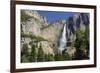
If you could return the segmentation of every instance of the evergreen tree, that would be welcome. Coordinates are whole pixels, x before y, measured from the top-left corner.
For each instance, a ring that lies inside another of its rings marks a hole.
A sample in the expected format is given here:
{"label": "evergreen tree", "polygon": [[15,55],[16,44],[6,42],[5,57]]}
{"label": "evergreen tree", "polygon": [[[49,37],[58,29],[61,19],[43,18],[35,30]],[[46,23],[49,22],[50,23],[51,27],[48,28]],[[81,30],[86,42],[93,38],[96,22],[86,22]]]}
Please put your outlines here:
{"label": "evergreen tree", "polygon": [[63,59],[63,58],[62,54],[58,53],[56,53],[54,58],[56,62],[57,61],[62,61]]}
{"label": "evergreen tree", "polygon": [[54,61],[54,56],[52,54],[49,54],[45,55],[45,61]]}
{"label": "evergreen tree", "polygon": [[32,47],[32,49],[30,57],[30,62],[36,62],[37,60],[37,54],[36,49],[36,45],[33,44]]}
{"label": "evergreen tree", "polygon": [[[75,59],[81,60],[82,59],[88,59],[89,53],[89,28],[87,27],[85,31],[80,30],[82,29],[77,29],[76,31],[76,35],[75,46],[76,48]],[[88,53],[85,52],[86,50],[87,52]]]}
{"label": "evergreen tree", "polygon": [[45,57],[44,59],[45,55],[41,45],[40,43],[40,47],[38,49],[38,54],[37,58],[38,56],[37,60],[38,62],[42,62],[45,61]]}
{"label": "evergreen tree", "polygon": [[72,58],[68,53],[64,53],[63,56],[63,60],[72,60]]}
{"label": "evergreen tree", "polygon": [[23,44],[23,46],[21,52],[21,62],[29,62],[29,56],[28,49],[28,45],[27,44]]}
{"label": "evergreen tree", "polygon": [[68,54],[69,53],[65,51],[68,51],[66,49],[62,51],[63,60],[72,60],[72,57]]}
{"label": "evergreen tree", "polygon": [[21,22],[25,22],[29,20],[28,19],[32,18],[32,17],[26,14],[24,10],[21,10]]}

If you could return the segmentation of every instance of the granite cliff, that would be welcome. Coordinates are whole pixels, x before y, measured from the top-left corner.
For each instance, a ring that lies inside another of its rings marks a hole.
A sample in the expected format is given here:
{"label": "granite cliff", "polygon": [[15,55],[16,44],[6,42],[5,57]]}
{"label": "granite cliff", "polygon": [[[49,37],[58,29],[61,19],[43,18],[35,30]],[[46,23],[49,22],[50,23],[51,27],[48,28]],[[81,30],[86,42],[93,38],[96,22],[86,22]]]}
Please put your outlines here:
{"label": "granite cliff", "polygon": [[[76,51],[76,50],[75,46],[71,47],[70,47],[73,42],[75,42],[75,41],[77,37],[76,38],[76,33],[75,33],[77,29],[82,29],[80,30],[85,31],[88,26],[89,28],[89,14],[87,13],[80,13],[73,15],[75,16],[70,17],[66,20],[59,20],[52,23],[48,23],[46,17],[40,15],[37,11],[31,10],[22,10],[21,13],[21,47],[22,53],[24,49],[25,50],[24,48],[23,50],[23,45],[27,44],[27,46],[28,50],[27,48],[28,53],[31,53],[34,48],[33,46],[35,46],[36,55],[40,49],[38,48],[42,48],[43,52],[45,55],[49,55],[53,57],[60,51],[59,47],[60,43],[60,39],[63,32],[64,26],[65,24],[66,26],[66,36],[65,36],[67,40],[67,42],[65,46],[65,49],[64,48],[63,52],[66,52],[72,56]],[[36,61],[37,61],[36,57],[35,60]],[[67,49],[69,50],[66,51],[66,49]]]}

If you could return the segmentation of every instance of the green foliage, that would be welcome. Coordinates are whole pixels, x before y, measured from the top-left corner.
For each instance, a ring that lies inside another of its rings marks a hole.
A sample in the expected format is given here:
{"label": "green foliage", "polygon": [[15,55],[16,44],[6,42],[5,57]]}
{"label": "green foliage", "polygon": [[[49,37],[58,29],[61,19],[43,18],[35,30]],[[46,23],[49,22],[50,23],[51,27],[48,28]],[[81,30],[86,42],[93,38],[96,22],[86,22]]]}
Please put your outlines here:
{"label": "green foliage", "polygon": [[62,54],[63,60],[72,60],[73,59],[71,55],[68,54],[67,49],[66,49],[62,51]]}
{"label": "green foliage", "polygon": [[27,57],[28,53],[28,45],[27,44],[23,44],[22,51],[21,52],[23,56],[25,54]]}
{"label": "green foliage", "polygon": [[[31,45],[32,49],[31,47],[31,51],[32,52],[28,53],[28,45],[26,44],[23,45],[23,49],[21,53],[22,53],[21,56],[21,58],[22,62],[38,62],[49,61],[53,61],[54,59],[53,55],[49,54],[48,55],[44,54],[44,53],[41,43],[40,46],[37,46],[40,41],[47,41],[41,37],[37,36],[33,36],[32,34],[27,34],[29,35],[22,33],[21,32],[21,37],[26,38],[31,38],[33,40],[34,38],[34,41],[32,41],[28,44]],[[23,55],[24,55],[24,56],[23,57]]]}
{"label": "green foliage", "polygon": [[75,46],[76,48],[75,59],[81,60],[82,59],[88,59],[89,53],[89,28],[87,27],[85,31],[81,30],[82,29],[77,29],[76,31],[76,35]]}
{"label": "green foliage", "polygon": [[36,57],[38,57],[37,61],[40,62],[41,62],[45,61],[44,57],[45,55],[43,51],[41,44],[40,47],[38,49],[38,56]]}
{"label": "green foliage", "polygon": [[29,56],[28,49],[28,45],[27,44],[23,44],[23,46],[21,52],[21,62],[28,62],[29,60]]}
{"label": "green foliage", "polygon": [[21,58],[21,62],[25,63],[29,62],[29,61],[26,55],[22,55]]}
{"label": "green foliage", "polygon": [[49,41],[39,36],[37,36],[30,34],[21,33],[21,37],[25,38],[29,38],[33,39],[37,42],[44,41]]}
{"label": "green foliage", "polygon": [[37,60],[37,54],[36,49],[36,45],[33,44],[32,47],[32,49],[30,57],[30,62],[36,62]]}
{"label": "green foliage", "polygon": [[35,41],[34,42],[30,42],[30,44],[32,48],[31,47],[31,51],[29,54],[28,49],[29,49],[27,44],[23,44],[23,46],[21,52],[21,62],[25,62],[23,63],[30,62],[39,62],[52,61],[56,61],[71,60],[76,60],[89,59],[89,28],[85,28],[87,29],[84,31],[80,29],[77,29],[75,33],[76,33],[76,40],[75,41],[71,43],[70,47],[75,47],[76,49],[76,51],[74,55],[70,56],[66,51],[61,53],[57,53],[56,51],[55,55],[47,54],[44,53],[43,48],[41,43],[40,46],[37,46],[40,41],[45,41],[43,40],[47,41],[45,39],[39,36],[35,36],[31,34],[27,34],[21,33],[21,36],[24,38],[31,38],[33,40],[34,38]]}
{"label": "green foliage", "polygon": [[59,53],[55,54],[55,58],[54,56],[55,61],[62,61],[63,59],[63,58],[62,54]]}
{"label": "green foliage", "polygon": [[75,41],[71,43],[70,47],[75,47],[76,49],[76,51],[74,55],[70,55],[65,51],[67,50],[63,51],[61,52],[63,53],[57,53],[58,49],[54,51],[55,53],[55,55],[47,54],[44,53],[43,48],[41,43],[40,46],[37,46],[40,41],[44,41],[46,39],[42,39],[44,38],[37,36],[33,36],[32,34],[26,35],[28,34],[21,33],[21,36],[24,38],[31,38],[33,40],[34,38],[35,41],[30,42],[30,44],[32,48],[31,47],[31,51],[29,54],[28,49],[29,49],[27,44],[23,44],[23,46],[21,52],[21,62],[25,62],[23,63],[30,62],[40,62],[53,61],[57,61],[72,60],[76,60],[89,59],[89,30],[87,27],[85,31],[84,31],[80,29],[77,29],[75,33],[76,33],[76,40]]}
{"label": "green foliage", "polygon": [[49,54],[45,55],[45,61],[54,61],[54,56],[52,54]]}
{"label": "green foliage", "polygon": [[22,9],[21,11],[21,22],[25,22],[29,20],[31,17],[32,16],[27,15]]}
{"label": "green foliage", "polygon": [[64,54],[63,52],[63,60],[72,60],[72,58],[69,54],[65,52]]}

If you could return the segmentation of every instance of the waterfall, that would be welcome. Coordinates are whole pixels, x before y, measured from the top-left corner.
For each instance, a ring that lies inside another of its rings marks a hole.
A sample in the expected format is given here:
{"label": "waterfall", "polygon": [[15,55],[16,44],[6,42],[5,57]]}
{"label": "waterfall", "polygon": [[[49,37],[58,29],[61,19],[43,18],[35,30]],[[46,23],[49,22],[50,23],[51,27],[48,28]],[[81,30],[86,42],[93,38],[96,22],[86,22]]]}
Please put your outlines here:
{"label": "waterfall", "polygon": [[67,41],[66,34],[66,24],[64,24],[64,26],[61,36],[59,44],[59,48],[61,51],[65,49]]}

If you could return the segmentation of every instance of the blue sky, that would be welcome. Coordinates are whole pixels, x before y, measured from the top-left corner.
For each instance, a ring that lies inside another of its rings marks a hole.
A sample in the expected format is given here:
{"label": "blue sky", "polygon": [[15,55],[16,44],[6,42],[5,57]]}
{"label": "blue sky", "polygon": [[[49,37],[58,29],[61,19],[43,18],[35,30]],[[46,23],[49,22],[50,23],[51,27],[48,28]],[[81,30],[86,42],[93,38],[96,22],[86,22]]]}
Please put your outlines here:
{"label": "blue sky", "polygon": [[78,13],[74,12],[62,12],[58,11],[60,12],[56,11],[58,12],[54,11],[39,11],[38,9],[39,14],[42,16],[46,17],[48,22],[50,23],[60,19],[64,19],[65,20],[69,17],[73,16],[73,15]]}

